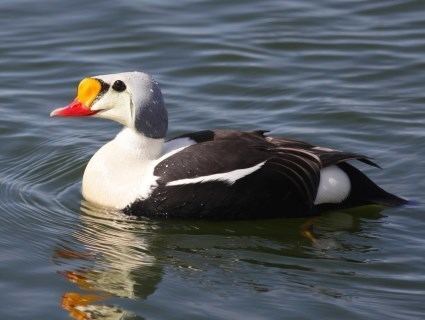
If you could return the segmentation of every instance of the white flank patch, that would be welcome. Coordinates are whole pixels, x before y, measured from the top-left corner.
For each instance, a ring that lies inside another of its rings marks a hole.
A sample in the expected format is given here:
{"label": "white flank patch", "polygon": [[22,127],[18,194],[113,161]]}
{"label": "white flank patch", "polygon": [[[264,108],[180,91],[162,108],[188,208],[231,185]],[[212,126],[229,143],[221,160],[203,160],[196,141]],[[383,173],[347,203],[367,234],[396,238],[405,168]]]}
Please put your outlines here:
{"label": "white flank patch", "polygon": [[314,203],[315,205],[327,203],[339,203],[346,199],[350,193],[351,187],[351,183],[349,178],[347,174],[341,169],[334,165],[322,169],[320,172],[320,181],[316,198]]}
{"label": "white flank patch", "polygon": [[172,186],[189,184],[209,182],[210,181],[222,181],[227,183],[230,185],[234,184],[238,180],[258,170],[264,165],[265,161],[251,167],[243,169],[239,169],[232,171],[204,176],[193,178],[183,179],[172,181],[167,183],[166,186]]}

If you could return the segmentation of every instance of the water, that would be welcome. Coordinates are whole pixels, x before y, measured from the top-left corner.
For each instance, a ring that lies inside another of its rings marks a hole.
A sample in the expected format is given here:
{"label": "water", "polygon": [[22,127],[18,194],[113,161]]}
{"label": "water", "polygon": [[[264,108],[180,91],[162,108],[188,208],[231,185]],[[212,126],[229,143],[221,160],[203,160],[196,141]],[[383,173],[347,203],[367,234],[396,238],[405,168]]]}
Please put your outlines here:
{"label": "water", "polygon": [[[0,4],[0,111],[0,290],[1,294],[0,319],[341,319],[421,319],[425,312],[424,196],[425,118],[425,4],[422,0],[369,1],[355,0],[225,1],[30,1],[3,0]],[[80,188],[84,166],[95,151],[115,135],[120,127],[112,122],[92,119],[49,119],[49,111],[73,99],[77,82],[84,76],[142,69],[153,74],[162,86],[170,116],[170,135],[207,128],[270,129],[273,134],[302,139],[318,144],[367,154],[376,159],[386,170],[361,167],[382,186],[395,193],[419,201],[418,205],[380,211],[374,208],[328,213],[313,221],[314,241],[300,234],[306,219],[232,222],[134,220],[124,216],[94,208],[81,201]]]}

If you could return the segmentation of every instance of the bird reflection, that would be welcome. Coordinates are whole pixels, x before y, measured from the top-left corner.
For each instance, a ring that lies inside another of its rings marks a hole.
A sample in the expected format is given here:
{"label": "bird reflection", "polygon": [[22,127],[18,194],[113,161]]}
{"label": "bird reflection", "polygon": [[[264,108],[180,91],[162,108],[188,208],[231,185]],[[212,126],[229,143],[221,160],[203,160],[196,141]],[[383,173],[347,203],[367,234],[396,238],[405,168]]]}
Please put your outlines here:
{"label": "bird reflection", "polygon": [[[301,236],[310,241],[312,245],[312,248],[321,250],[325,252],[334,249],[339,249],[344,246],[349,252],[350,244],[346,243],[342,243],[338,236],[338,234],[342,232],[359,233],[362,229],[362,222],[364,219],[373,220],[381,218],[384,207],[375,205],[370,205],[342,211],[332,211],[325,214],[307,219],[301,226],[300,231]],[[361,250],[367,250],[371,247],[365,246]],[[360,249],[358,245],[356,249]]]}
{"label": "bird reflection", "polygon": [[[373,242],[368,241],[368,234],[363,235],[364,226],[374,224],[366,222],[380,218],[382,208],[376,207],[359,208],[354,211],[344,211],[330,212],[312,220],[304,219],[289,219],[242,221],[205,221],[171,220],[167,222],[136,219],[103,209],[93,207],[83,202],[80,216],[81,222],[68,243],[55,250],[54,260],[65,267],[59,273],[77,288],[62,295],[61,306],[75,319],[81,320],[98,319],[137,319],[136,315],[116,305],[123,304],[116,299],[146,299],[154,293],[164,274],[162,266],[166,264],[178,272],[198,270],[196,274],[190,273],[191,277],[197,277],[201,280],[211,274],[223,274],[229,281],[237,283],[239,274],[198,272],[211,269],[236,270],[261,265],[265,268],[271,265],[267,258],[264,262],[256,252],[264,250],[269,255],[276,255],[277,264],[271,264],[282,269],[283,274],[288,274],[288,281],[296,282],[326,295],[333,291],[331,287],[317,288],[297,274],[301,270],[305,273],[315,273],[314,268],[305,266],[306,259],[324,258],[360,262],[362,257],[356,253],[372,250]],[[267,291],[267,284],[258,283],[257,279],[242,279],[241,285],[252,282],[253,289]],[[287,263],[281,263],[281,258],[286,256],[290,257]],[[358,234],[358,237],[343,237],[348,234]],[[217,284],[224,279],[218,278]]]}
{"label": "bird reflection", "polygon": [[117,213],[113,213],[83,203],[81,210],[81,227],[73,235],[76,243],[81,244],[82,248],[75,248],[64,246],[55,250],[54,259],[59,263],[66,261],[67,266],[72,265],[76,268],[72,270],[65,270],[60,272],[66,279],[78,287],[79,292],[67,292],[63,295],[61,303],[62,308],[68,311],[71,317],[78,320],[95,319],[118,319],[135,318],[131,313],[109,304],[108,301],[116,297],[133,299],[137,298],[144,299],[154,292],[162,276],[162,271],[151,251],[152,237],[146,235],[157,227],[152,221],[135,220]]}

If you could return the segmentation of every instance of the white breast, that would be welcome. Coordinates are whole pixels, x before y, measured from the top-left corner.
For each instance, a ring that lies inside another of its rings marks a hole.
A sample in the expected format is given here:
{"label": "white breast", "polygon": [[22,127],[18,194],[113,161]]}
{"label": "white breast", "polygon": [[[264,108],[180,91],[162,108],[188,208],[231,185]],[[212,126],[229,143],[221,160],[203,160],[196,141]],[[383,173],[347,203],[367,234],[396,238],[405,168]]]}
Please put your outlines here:
{"label": "white breast", "polygon": [[163,140],[147,138],[130,129],[127,128],[123,130],[111,141],[98,150],[95,155],[91,158],[84,172],[82,187],[82,193],[85,199],[102,206],[120,209],[124,208],[138,198],[149,192],[151,187],[155,186],[156,179],[153,175],[152,159],[158,156],[162,148]]}
{"label": "white breast", "polygon": [[350,193],[351,187],[351,183],[349,178],[347,174],[341,169],[337,166],[333,165],[322,169],[320,172],[320,181],[319,185],[318,190],[314,204],[335,203],[339,203],[346,199]]}
{"label": "white breast", "polygon": [[82,193],[85,199],[91,202],[99,205],[118,209],[122,209],[136,200],[145,198],[149,196],[153,189],[157,186],[156,182],[157,178],[153,175],[155,167],[160,161],[194,143],[189,139],[185,139],[177,143],[174,141],[164,144],[162,139],[151,139],[137,133],[133,130],[126,128],[117,135],[115,139],[111,141],[98,150],[90,160],[84,172],[82,187]]}
{"label": "white breast", "polygon": [[155,181],[149,161],[142,161],[132,154],[124,152],[113,140],[101,148],[91,159],[88,164],[84,173],[82,187],[82,193],[85,199],[89,201],[103,206],[121,209],[131,203],[141,195],[149,190],[150,185],[154,185]]}

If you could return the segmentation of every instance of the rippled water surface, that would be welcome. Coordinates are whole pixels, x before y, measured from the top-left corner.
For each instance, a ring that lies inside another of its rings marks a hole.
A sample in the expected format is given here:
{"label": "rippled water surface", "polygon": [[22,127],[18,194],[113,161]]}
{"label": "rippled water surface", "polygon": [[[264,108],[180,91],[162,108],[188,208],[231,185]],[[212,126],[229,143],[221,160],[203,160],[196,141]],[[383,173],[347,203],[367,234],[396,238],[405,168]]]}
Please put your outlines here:
{"label": "rippled water surface", "polygon": [[[22,1],[2,0],[0,4],[0,251],[0,319],[11,319],[422,319],[425,311],[425,220],[424,216],[425,156],[425,2],[421,0],[389,0],[189,1]],[[73,99],[76,84],[83,76],[125,71],[144,70],[154,75],[162,86],[170,116],[170,135],[207,128],[269,129],[274,134],[306,140],[318,144],[367,154],[376,159],[386,170],[379,170],[361,167],[384,188],[417,201],[417,205],[380,211],[374,208],[328,213],[313,221],[301,219],[231,222],[134,220],[116,213],[101,210],[81,201],[80,186],[85,165],[93,153],[118,132],[119,126],[111,122],[92,119],[49,119],[49,111]],[[313,224],[314,239],[301,234],[305,224]]]}

